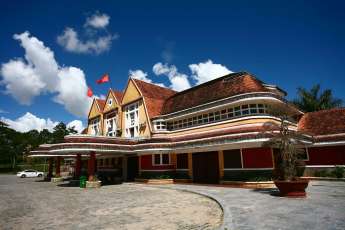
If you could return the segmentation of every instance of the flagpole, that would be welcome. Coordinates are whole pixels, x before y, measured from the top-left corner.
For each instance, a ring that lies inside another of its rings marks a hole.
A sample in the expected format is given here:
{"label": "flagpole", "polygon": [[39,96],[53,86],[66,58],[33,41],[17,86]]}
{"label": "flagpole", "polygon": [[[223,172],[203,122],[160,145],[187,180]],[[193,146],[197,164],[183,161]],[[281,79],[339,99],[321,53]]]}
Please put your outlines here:
{"label": "flagpole", "polygon": [[110,89],[114,89],[113,88],[110,77],[109,73],[107,73],[109,79],[108,83],[109,81]]}

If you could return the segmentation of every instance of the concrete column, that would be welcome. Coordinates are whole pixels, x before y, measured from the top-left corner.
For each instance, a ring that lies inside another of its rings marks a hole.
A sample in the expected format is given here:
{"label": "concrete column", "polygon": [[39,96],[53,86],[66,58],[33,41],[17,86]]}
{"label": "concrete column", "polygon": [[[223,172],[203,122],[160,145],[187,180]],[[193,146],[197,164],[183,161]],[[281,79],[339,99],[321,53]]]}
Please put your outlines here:
{"label": "concrete column", "polygon": [[192,157],[192,153],[188,153],[188,174],[191,179],[193,179],[193,166]]}
{"label": "concrete column", "polygon": [[223,150],[219,150],[218,152],[219,168],[219,175],[221,181],[224,176],[224,159]]}
{"label": "concrete column", "polygon": [[61,158],[59,155],[57,158],[56,156],[55,169],[55,177],[60,177],[60,166]]}
{"label": "concrete column", "polygon": [[122,177],[123,181],[126,181],[127,179],[127,156],[123,156],[122,161]]}
{"label": "concrete column", "polygon": [[53,158],[49,158],[48,161],[48,171],[47,178],[50,178],[48,179],[52,178],[53,172]]}
{"label": "concrete column", "polygon": [[75,164],[75,178],[78,179],[79,179],[79,178],[81,174],[81,154],[77,154]]}
{"label": "concrete column", "polygon": [[90,157],[88,161],[88,179],[89,181],[93,181],[95,174],[95,169],[96,159],[95,152],[91,152],[90,155]]}

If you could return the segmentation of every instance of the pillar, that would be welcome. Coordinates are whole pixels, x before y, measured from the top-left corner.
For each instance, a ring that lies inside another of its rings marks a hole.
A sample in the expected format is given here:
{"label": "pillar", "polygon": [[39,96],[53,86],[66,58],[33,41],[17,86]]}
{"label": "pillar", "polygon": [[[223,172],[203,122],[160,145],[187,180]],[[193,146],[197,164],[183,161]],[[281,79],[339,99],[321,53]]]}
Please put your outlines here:
{"label": "pillar", "polygon": [[61,158],[59,155],[57,158],[56,156],[55,169],[55,177],[60,177],[60,164]]}
{"label": "pillar", "polygon": [[127,181],[127,156],[123,156],[122,161],[122,171],[123,169],[122,173],[123,181]]}
{"label": "pillar", "polygon": [[81,154],[77,154],[75,164],[75,178],[78,179],[79,179],[79,178],[81,174]]}
{"label": "pillar", "polygon": [[50,178],[48,179],[52,178],[53,172],[53,158],[49,158],[48,161],[48,171],[47,178]]}
{"label": "pillar", "polygon": [[96,159],[95,152],[91,152],[90,155],[90,157],[88,161],[88,179],[89,181],[93,181],[95,175],[95,171]]}
{"label": "pillar", "polygon": [[219,168],[219,177],[221,181],[224,176],[224,159],[223,150],[219,150],[218,152]]}
{"label": "pillar", "polygon": [[192,153],[188,153],[188,174],[191,179],[193,179],[193,166],[192,157]]}

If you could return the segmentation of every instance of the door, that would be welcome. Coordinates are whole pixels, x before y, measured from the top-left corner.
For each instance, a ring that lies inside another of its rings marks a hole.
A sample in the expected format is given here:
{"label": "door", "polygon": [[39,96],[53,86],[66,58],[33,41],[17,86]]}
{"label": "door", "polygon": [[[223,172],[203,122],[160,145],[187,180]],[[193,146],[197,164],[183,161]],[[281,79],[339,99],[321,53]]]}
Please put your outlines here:
{"label": "door", "polygon": [[134,181],[134,180],[138,175],[139,164],[138,160],[138,156],[132,156],[127,158],[127,181]]}
{"label": "door", "polygon": [[219,167],[218,156],[218,152],[202,152],[200,153],[193,153],[192,157],[193,171],[193,182],[200,183],[208,183],[212,184],[215,183],[219,183]]}

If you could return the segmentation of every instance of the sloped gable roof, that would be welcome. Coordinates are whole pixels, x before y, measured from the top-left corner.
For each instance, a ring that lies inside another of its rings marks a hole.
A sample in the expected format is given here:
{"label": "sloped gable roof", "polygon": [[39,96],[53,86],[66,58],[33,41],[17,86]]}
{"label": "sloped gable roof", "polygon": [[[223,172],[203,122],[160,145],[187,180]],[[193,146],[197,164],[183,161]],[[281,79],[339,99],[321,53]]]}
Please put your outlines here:
{"label": "sloped gable roof", "polygon": [[164,104],[166,99],[170,97],[176,93],[176,91],[166,88],[158,86],[154,84],[149,83],[136,79],[132,79],[135,83],[142,95],[145,101],[149,118],[151,118],[160,115],[163,109]]}
{"label": "sloped gable roof", "polygon": [[116,99],[119,105],[121,104],[122,98],[123,96],[123,92],[111,89],[111,91]]}
{"label": "sloped gable roof", "polygon": [[99,107],[101,113],[103,113],[103,112],[105,105],[106,101],[102,99],[96,99],[96,101]]}
{"label": "sloped gable roof", "polygon": [[311,135],[325,135],[338,134],[345,133],[345,108],[335,108],[337,109],[324,110],[315,112],[305,113],[298,123],[298,130],[302,131]]}
{"label": "sloped gable roof", "polygon": [[233,73],[213,80],[180,92],[175,94],[166,100],[163,109],[162,114],[167,114],[175,112],[210,102],[221,99],[240,94],[254,92],[271,92],[273,91],[265,87],[264,83],[259,80],[253,76],[246,72],[239,72],[237,73]]}

